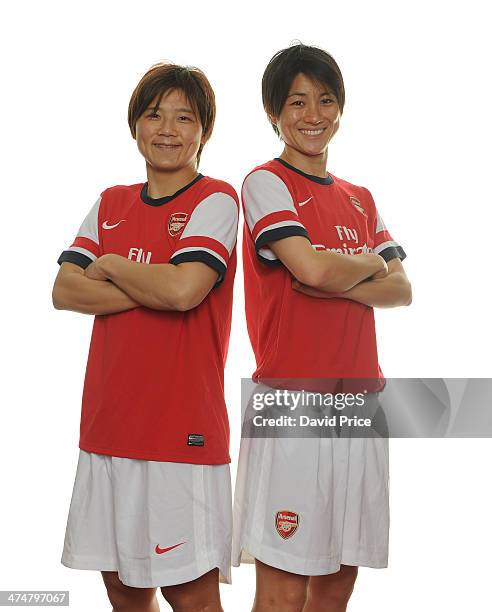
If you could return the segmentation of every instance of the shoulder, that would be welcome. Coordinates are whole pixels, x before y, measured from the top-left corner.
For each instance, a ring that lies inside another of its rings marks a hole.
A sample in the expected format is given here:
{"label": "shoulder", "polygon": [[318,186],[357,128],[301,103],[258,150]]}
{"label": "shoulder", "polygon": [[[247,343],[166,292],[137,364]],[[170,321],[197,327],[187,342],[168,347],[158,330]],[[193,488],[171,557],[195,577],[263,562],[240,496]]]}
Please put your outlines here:
{"label": "shoulder", "polygon": [[206,176],[204,176],[192,187],[195,187],[194,193],[190,193],[189,208],[194,223],[220,223],[229,222],[233,225],[237,225],[239,213],[239,205],[237,193],[233,187],[225,181]]}
{"label": "shoulder", "polygon": [[[280,181],[285,183],[285,176],[283,170],[283,166],[274,160],[270,160],[253,168],[250,172],[248,172],[243,182],[243,186],[246,181],[250,182],[258,180],[271,181]],[[252,177],[250,181],[250,177]]]}
{"label": "shoulder", "polygon": [[238,198],[236,191],[232,185],[226,181],[207,176],[203,176],[202,179],[197,182],[197,200],[200,201],[206,197],[211,196],[214,194],[223,194],[234,199],[237,204]]}
{"label": "shoulder", "polygon": [[144,183],[139,183],[131,185],[119,185],[111,186],[103,190],[100,195],[103,198],[119,198],[133,197],[137,194],[139,194],[142,188]]}
{"label": "shoulder", "polygon": [[248,196],[253,197],[255,193],[260,193],[264,191],[269,193],[273,192],[278,194],[286,195],[290,200],[292,189],[291,181],[289,181],[288,175],[283,172],[283,167],[274,160],[272,160],[255,167],[247,174],[243,182],[242,189],[242,196],[248,199]]}

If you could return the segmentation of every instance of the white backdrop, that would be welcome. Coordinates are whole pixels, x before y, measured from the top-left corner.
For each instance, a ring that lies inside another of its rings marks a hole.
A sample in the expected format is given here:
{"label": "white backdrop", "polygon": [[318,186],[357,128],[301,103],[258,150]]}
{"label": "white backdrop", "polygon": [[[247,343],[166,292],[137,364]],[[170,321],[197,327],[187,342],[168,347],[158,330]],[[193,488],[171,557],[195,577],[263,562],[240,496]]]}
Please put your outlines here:
{"label": "white backdrop", "polygon": [[[145,167],[126,124],[127,103],[135,85],[152,63],[165,59],[201,67],[209,77],[217,95],[218,113],[215,131],[202,156],[201,172],[230,181],[239,191],[243,176],[255,165],[279,154],[281,147],[261,110],[260,77],[272,54],[297,39],[324,47],[335,56],[345,77],[347,101],[339,132],[330,146],[329,171],[370,189],[391,232],[407,251],[406,270],[414,286],[412,307],[377,312],[380,360],[386,376],[492,377],[489,272],[489,243],[492,218],[489,179],[491,129],[490,38],[484,3],[476,1],[346,2],[251,2],[233,5],[189,2],[26,2],[3,6],[0,42],[2,62],[2,210],[1,423],[0,589],[70,589],[72,611],[110,609],[98,573],[65,569],[59,562],[76,464],[80,404],[92,317],[52,309],[51,292],[59,253],[69,244],[86,213],[104,187],[145,181]],[[390,567],[386,570],[361,569],[349,610],[355,612],[376,609],[380,612],[490,610],[491,499],[490,486],[491,440],[402,440],[391,442],[391,510]],[[244,322],[241,267],[235,285],[234,319],[226,377],[234,474],[239,443],[239,381],[255,369]],[[254,568],[247,565],[233,571],[233,585],[221,587],[225,611],[250,611],[254,590]]]}

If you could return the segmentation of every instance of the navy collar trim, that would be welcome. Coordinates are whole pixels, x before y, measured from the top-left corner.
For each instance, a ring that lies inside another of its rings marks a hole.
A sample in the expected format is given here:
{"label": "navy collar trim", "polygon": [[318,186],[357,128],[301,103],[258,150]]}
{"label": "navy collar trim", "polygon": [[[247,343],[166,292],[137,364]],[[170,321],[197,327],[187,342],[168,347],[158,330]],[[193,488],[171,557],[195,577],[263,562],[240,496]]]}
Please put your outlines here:
{"label": "navy collar trim", "polygon": [[177,197],[184,192],[201,179],[205,176],[199,173],[192,181],[177,191],[173,195],[156,198],[151,198],[148,194],[148,183],[146,182],[142,187],[140,194],[141,200],[146,204],[154,206],[159,206],[167,203],[171,201]]}
{"label": "navy collar trim", "polygon": [[291,170],[310,180],[319,184],[328,185],[332,184],[334,181],[332,177],[329,174],[324,178],[313,175],[308,174],[293,166],[282,159],[278,158],[274,158],[275,160]]}

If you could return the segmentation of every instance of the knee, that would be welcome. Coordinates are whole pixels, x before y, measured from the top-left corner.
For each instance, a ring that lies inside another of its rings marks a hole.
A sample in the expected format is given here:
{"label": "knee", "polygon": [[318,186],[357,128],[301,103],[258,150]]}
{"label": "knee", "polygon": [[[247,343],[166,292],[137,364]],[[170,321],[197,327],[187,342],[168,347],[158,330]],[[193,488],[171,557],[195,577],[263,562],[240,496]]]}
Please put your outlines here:
{"label": "knee", "polygon": [[339,577],[332,590],[333,596],[339,603],[348,603],[354,589],[355,582],[357,577],[358,569],[357,567],[352,567],[346,566],[345,572],[342,570]]}
{"label": "knee", "polygon": [[172,608],[173,612],[218,612],[222,610],[220,604],[219,581],[219,569],[215,568],[202,576],[190,582],[179,585],[160,588],[163,596]]}
{"label": "knee", "polygon": [[167,590],[162,589],[162,594],[174,612],[215,612],[221,608],[216,606],[218,606],[217,602],[209,600],[210,598],[201,594],[183,592],[170,594]]}
{"label": "knee", "polygon": [[154,599],[155,593],[153,589],[141,589],[124,585],[117,576],[105,576],[104,580],[109,600],[115,611],[135,609],[138,607],[143,608],[147,608]]}
{"label": "knee", "polygon": [[345,610],[353,591],[358,571],[358,567],[344,566],[338,573],[327,575],[310,583],[308,590],[308,600],[310,605],[316,610],[322,601],[337,610]]}
{"label": "knee", "polygon": [[255,609],[276,612],[280,610],[283,612],[301,612],[306,601],[306,591],[305,586],[290,585],[283,588],[275,592],[261,593],[257,593],[255,600]]}

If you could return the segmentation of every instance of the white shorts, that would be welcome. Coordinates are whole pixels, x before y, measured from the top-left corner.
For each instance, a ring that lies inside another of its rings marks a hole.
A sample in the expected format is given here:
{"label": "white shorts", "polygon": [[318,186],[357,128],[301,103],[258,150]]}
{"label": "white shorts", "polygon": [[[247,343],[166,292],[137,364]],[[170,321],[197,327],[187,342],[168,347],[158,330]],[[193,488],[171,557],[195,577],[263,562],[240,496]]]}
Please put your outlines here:
{"label": "white shorts", "polygon": [[329,574],[339,571],[341,564],[379,568],[387,567],[389,526],[389,485],[388,438],[242,438],[235,492],[233,545],[232,562],[235,567],[253,557],[271,566],[294,573],[309,576]]}
{"label": "white shorts", "polygon": [[231,490],[229,465],[198,465],[182,463],[148,461],[100,455],[81,450],[70,508],[62,558],[62,563],[70,568],[117,572],[123,584],[134,587],[157,587],[181,584],[195,579],[215,568],[219,568],[222,580],[230,583],[231,537]]}

